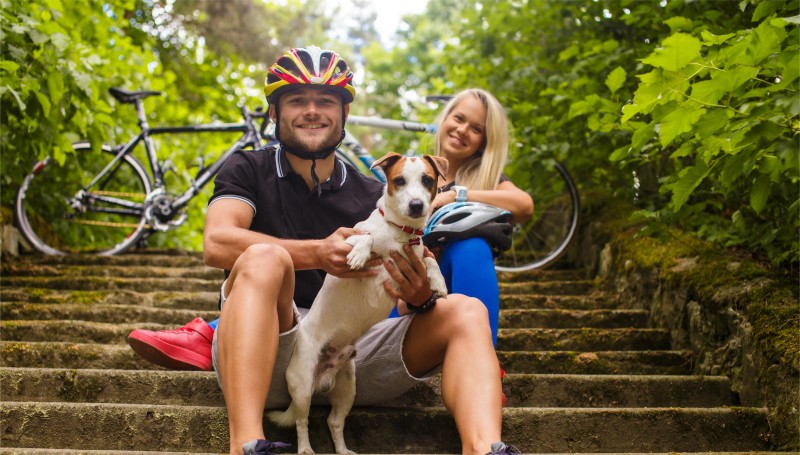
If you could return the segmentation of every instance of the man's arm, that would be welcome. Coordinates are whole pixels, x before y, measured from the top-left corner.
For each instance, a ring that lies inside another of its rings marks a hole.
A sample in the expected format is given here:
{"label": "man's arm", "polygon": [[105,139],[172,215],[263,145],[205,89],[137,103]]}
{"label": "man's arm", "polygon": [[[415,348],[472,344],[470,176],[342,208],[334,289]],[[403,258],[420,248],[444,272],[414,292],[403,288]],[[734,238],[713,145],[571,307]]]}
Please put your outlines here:
{"label": "man's arm", "polygon": [[[325,239],[317,240],[292,240],[282,239],[253,231],[249,229],[253,216],[253,209],[249,204],[237,199],[220,199],[212,203],[207,210],[204,234],[204,261],[208,266],[230,270],[238,257],[251,245],[261,243],[271,243],[280,245],[290,253],[296,270],[313,269],[321,269],[328,273],[341,277],[362,277],[374,275],[378,272],[374,270],[358,271],[350,271],[346,257],[352,247],[343,240],[357,232],[352,228],[341,228]],[[381,264],[380,258],[369,262],[366,267],[373,267]]]}

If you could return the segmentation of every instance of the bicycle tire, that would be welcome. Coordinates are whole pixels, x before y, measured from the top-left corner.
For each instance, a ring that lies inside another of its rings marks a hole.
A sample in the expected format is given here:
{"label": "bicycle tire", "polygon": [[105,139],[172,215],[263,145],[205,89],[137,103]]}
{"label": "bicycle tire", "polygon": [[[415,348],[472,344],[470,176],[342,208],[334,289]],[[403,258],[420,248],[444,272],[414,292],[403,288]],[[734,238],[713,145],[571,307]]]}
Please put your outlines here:
{"label": "bicycle tire", "polygon": [[[143,165],[131,155],[124,156],[106,176],[89,189],[85,188],[109,162],[92,153],[88,142],[73,144],[74,153],[67,157],[62,166],[49,157],[38,162],[25,178],[17,195],[15,213],[20,231],[33,248],[42,253],[50,255],[60,255],[80,253],[111,255],[122,253],[135,244],[150,228],[145,224],[143,205],[145,197],[151,192],[151,183]],[[109,147],[104,145],[101,149],[105,154],[116,155]]]}
{"label": "bicycle tire", "polygon": [[495,270],[503,272],[521,272],[550,267],[562,257],[575,236],[580,219],[580,200],[578,190],[566,167],[555,159],[546,159],[538,161],[527,192],[533,196],[535,207],[534,216],[526,223],[515,226],[512,236],[512,247],[495,260]]}

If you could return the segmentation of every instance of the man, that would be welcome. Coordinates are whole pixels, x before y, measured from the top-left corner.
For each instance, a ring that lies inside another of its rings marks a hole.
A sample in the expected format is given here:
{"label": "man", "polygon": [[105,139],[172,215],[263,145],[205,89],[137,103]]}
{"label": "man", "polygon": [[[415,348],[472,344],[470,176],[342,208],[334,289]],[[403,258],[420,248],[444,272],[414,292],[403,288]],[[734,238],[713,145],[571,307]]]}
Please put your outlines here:
{"label": "man", "polygon": [[[280,146],[235,154],[218,174],[207,212],[204,239],[205,264],[230,271],[221,291],[221,318],[213,339],[213,359],[226,404],[229,420],[231,454],[270,453],[286,445],[267,441],[262,424],[264,406],[285,406],[290,401],[284,376],[293,348],[298,313],[310,306],[327,272],[340,277],[363,277],[378,274],[374,267],[384,265],[394,281],[384,283],[385,290],[398,299],[403,313],[422,305],[432,296],[422,262],[415,256],[409,263],[394,255],[393,260],[373,259],[363,271],[350,271],[345,258],[352,247],[343,240],[357,231],[348,227],[368,217],[381,193],[381,185],[344,165],[333,153],[344,136],[344,125],[355,91],[347,64],[333,52],[312,46],[288,51],[271,68],[264,87]],[[455,418],[464,453],[519,453],[515,449],[499,442],[502,416],[500,372],[492,341],[486,309],[480,301],[457,294],[438,299],[430,311],[382,321],[357,342],[357,406],[389,400],[442,371],[442,399]],[[179,329],[186,336],[205,338],[211,334],[203,322],[195,320],[192,327]],[[152,339],[162,339],[151,331]]]}

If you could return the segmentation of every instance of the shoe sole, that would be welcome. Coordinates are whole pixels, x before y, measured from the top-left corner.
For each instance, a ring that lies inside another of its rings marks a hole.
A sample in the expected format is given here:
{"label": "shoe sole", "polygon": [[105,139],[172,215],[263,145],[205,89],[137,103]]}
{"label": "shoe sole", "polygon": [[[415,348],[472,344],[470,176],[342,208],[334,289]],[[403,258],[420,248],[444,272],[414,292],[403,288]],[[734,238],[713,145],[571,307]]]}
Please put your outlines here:
{"label": "shoe sole", "polygon": [[141,334],[133,332],[128,338],[128,343],[134,352],[146,360],[157,365],[168,369],[179,370],[209,371],[213,368],[210,359],[192,351],[179,347],[165,343],[160,340]]}

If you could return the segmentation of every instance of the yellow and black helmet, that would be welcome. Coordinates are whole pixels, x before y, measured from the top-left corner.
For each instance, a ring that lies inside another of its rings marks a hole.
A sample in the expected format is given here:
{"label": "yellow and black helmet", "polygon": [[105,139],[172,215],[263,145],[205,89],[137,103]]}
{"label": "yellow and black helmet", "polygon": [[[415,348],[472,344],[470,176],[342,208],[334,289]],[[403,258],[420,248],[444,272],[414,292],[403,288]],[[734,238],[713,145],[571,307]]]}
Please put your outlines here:
{"label": "yellow and black helmet", "polygon": [[352,82],[353,74],[348,67],[347,63],[336,53],[330,50],[323,50],[316,46],[310,46],[303,48],[296,48],[288,51],[279,58],[269,69],[269,73],[265,81],[264,91],[269,103],[274,105],[282,94],[298,85],[328,86],[340,95],[344,104],[352,102],[355,96],[355,89]]}

